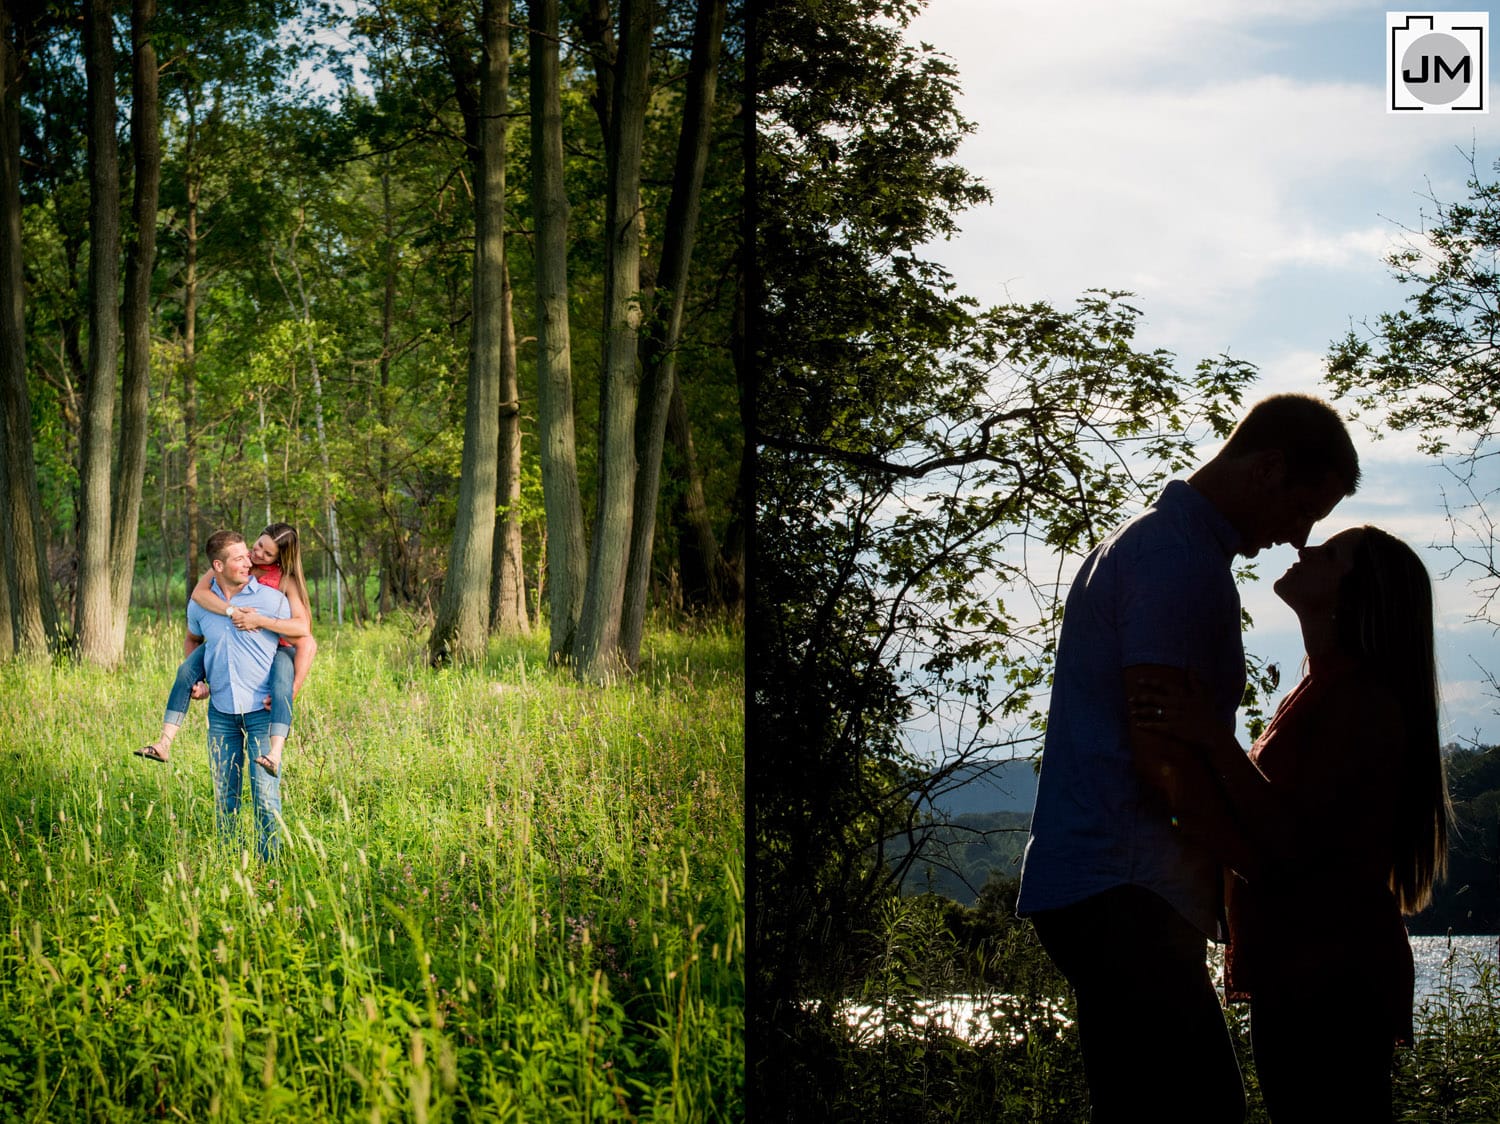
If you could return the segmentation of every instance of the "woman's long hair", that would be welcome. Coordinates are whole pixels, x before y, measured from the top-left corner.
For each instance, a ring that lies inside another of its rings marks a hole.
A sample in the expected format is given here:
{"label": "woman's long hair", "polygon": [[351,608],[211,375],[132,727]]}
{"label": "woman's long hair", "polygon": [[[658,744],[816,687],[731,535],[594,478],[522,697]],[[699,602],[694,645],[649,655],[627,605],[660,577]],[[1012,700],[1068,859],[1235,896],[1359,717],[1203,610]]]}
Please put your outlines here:
{"label": "woman's long hair", "polygon": [[1378,528],[1365,526],[1355,547],[1351,570],[1341,579],[1336,615],[1339,646],[1398,693],[1406,741],[1401,753],[1395,789],[1398,795],[1390,885],[1404,914],[1416,913],[1430,902],[1433,885],[1446,874],[1448,833],[1452,813],[1439,743],[1437,674],[1434,647],[1431,579],[1417,554],[1401,540]]}
{"label": "woman's long hair", "polygon": [[270,523],[261,534],[271,537],[278,547],[277,563],[283,572],[283,582],[289,584],[299,597],[304,607],[310,615],[311,609],[300,554],[299,538],[294,527],[286,522]]}

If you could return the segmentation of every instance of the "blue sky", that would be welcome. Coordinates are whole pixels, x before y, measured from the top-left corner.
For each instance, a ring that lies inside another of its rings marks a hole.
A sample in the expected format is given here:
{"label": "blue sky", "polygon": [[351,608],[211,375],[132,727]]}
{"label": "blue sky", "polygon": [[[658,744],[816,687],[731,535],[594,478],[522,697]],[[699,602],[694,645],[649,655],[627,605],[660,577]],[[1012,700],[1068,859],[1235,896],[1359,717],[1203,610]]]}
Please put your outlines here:
{"label": "blue sky", "polygon": [[[1005,0],[933,0],[908,33],[952,57],[960,72],[962,112],[978,127],[960,152],[960,162],[985,180],[995,200],[962,218],[963,234],[931,250],[983,304],[1044,299],[1065,305],[1090,286],[1132,290],[1146,317],[1140,344],[1175,351],[1183,367],[1223,351],[1256,364],[1263,377],[1253,396],[1285,390],[1317,391],[1329,342],[1358,322],[1399,306],[1406,292],[1390,278],[1383,256],[1421,227],[1428,194],[1449,202],[1463,199],[1471,152],[1482,177],[1500,179],[1500,117],[1385,113],[1385,6],[1329,0],[1152,0],[1142,3],[1021,4]],[[1378,441],[1357,430],[1365,471],[1365,487],[1313,532],[1317,540],[1355,523],[1379,523],[1421,548],[1435,578],[1455,560],[1432,545],[1449,539],[1442,513],[1443,470],[1416,451],[1414,438],[1393,433]],[[1486,695],[1476,663],[1500,674],[1500,641],[1491,625],[1467,622],[1478,600],[1458,574],[1437,582],[1439,652],[1447,737],[1500,743],[1500,701]],[[1273,597],[1269,583],[1295,560],[1289,547],[1262,553],[1259,580],[1241,589],[1257,625],[1246,645],[1281,664],[1284,687],[1294,682],[1301,649],[1292,614]]]}

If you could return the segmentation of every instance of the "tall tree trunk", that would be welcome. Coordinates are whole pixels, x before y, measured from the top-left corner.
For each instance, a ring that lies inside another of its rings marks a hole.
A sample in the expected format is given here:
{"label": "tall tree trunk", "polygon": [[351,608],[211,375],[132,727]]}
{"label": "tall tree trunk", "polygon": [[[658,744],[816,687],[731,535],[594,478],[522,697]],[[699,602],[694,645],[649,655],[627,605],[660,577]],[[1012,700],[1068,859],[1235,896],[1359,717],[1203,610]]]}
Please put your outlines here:
{"label": "tall tree trunk", "polygon": [[640,324],[640,183],[653,11],[652,0],[621,0],[621,32],[610,119],[612,139],[607,145],[608,181],[606,215],[605,337],[601,389],[599,483],[594,532],[579,632],[578,675],[595,679],[623,668],[620,649],[620,621],[629,551],[636,462],[634,432],[638,392],[637,347]]}
{"label": "tall tree trunk", "polygon": [[75,607],[75,634],[78,658],[107,667],[115,665],[122,654],[113,641],[112,581],[110,571],[111,519],[111,448],[120,339],[118,273],[120,239],[118,154],[115,133],[114,51],[111,0],[88,0],[85,4],[84,39],[88,110],[90,202],[89,329],[88,382],[85,390],[80,449],[78,586]]}
{"label": "tall tree trunk", "polygon": [[507,261],[503,266],[502,331],[497,490],[497,507],[501,509],[495,522],[492,562],[490,625],[492,631],[504,635],[530,635],[530,624],[525,592],[521,507],[522,438],[512,289]]}
{"label": "tall tree trunk", "polygon": [[534,262],[536,301],[539,434],[546,531],[546,551],[551,659],[561,663],[573,657],[586,577],[586,548],[577,464],[571,363],[567,268],[567,233],[569,205],[565,192],[560,92],[558,0],[532,0],[530,91],[533,146],[532,179],[536,235]]}
{"label": "tall tree trunk", "polygon": [[618,57],[618,47],[611,24],[610,0],[573,0],[572,17],[578,28],[580,38],[588,45],[594,69],[595,84],[589,98],[599,122],[604,143],[606,163],[610,160],[613,138],[611,125],[615,92],[615,69]]}
{"label": "tall tree trunk", "polygon": [[196,367],[196,316],[198,292],[198,213],[201,194],[201,170],[198,165],[196,99],[189,89],[186,93],[187,126],[184,142],[185,190],[186,203],[183,296],[182,379],[184,442],[185,566],[185,597],[191,592],[199,577],[200,528],[198,490]]}
{"label": "tall tree trunk", "polygon": [[[185,541],[184,556],[185,598],[196,584],[201,571],[199,553],[202,537],[198,496],[199,490],[197,444],[198,432],[195,358],[191,334],[184,336],[182,371],[184,449],[183,453],[184,529]],[[190,318],[186,324],[194,323]]]}
{"label": "tall tree trunk", "polygon": [[487,650],[491,568],[496,500],[503,291],[504,207],[509,55],[508,0],[483,0],[481,17],[482,54],[475,162],[475,244],[466,418],[457,517],[443,593],[428,646],[432,664],[479,661]]}
{"label": "tall tree trunk", "polygon": [[[174,561],[173,557],[171,527],[170,489],[164,483],[172,478],[174,456],[169,448],[172,439],[164,426],[158,433],[158,454],[161,467],[160,476],[163,486],[158,488],[159,501],[157,527],[161,551],[160,564],[162,577],[158,621],[165,621],[171,618],[173,608],[170,595],[170,569]],[[162,388],[162,398],[170,393],[171,378]]]}
{"label": "tall tree trunk", "polygon": [[[754,445],[747,435],[754,433],[753,370],[750,341],[752,312],[748,296],[752,284],[749,275],[753,267],[747,247],[753,242],[752,216],[742,218],[746,232],[736,256],[736,276],[735,310],[731,331],[731,350],[739,395],[742,434],[748,437],[743,442],[729,524],[725,536],[723,572],[726,578],[724,604],[729,609],[742,609],[747,591],[746,560],[753,528],[751,509],[755,458]],[[748,137],[745,141],[747,159],[754,159]]]}
{"label": "tall tree trunk", "polygon": [[[0,579],[0,662],[8,661],[17,654],[16,637],[12,607],[12,597],[8,575]],[[5,520],[0,520],[0,552],[7,556],[12,552]],[[0,486],[4,483],[6,476],[5,468],[0,464]],[[0,457],[3,457],[3,439],[0,439]]]}
{"label": "tall tree trunk", "polygon": [[[315,433],[323,472],[323,505],[329,532],[328,541],[335,571],[335,598],[337,623],[342,626],[344,619],[344,589],[346,577],[336,506],[330,483],[332,476],[326,436],[322,381],[314,333],[314,320],[310,300],[297,255],[297,244],[306,222],[305,207],[291,236],[288,255],[297,288],[297,301],[293,303],[290,291],[285,294],[304,324],[304,336],[314,394]],[[276,273],[274,248],[271,266]]]}
{"label": "tall tree trunk", "polygon": [[157,0],[134,0],[132,13],[133,77],[131,130],[134,155],[133,215],[136,234],[126,266],[124,318],[125,347],[119,456],[113,483],[111,557],[114,648],[122,652],[135,569],[147,443],[150,365],[150,288],[154,262],[161,151],[156,50],[152,39]]}
{"label": "tall tree trunk", "polygon": [[0,2],[0,505],[5,508],[3,539],[0,543],[8,619],[0,636],[0,657],[14,652],[29,659],[45,656],[56,639],[57,629],[35,471],[30,403],[26,377],[20,185],[20,55],[18,30],[12,26],[10,5]]}
{"label": "tall tree trunk", "polygon": [[[325,517],[329,532],[329,546],[335,572],[335,609],[337,622],[341,627],[344,622],[345,592],[346,577],[336,502],[331,489],[332,475],[326,435],[321,374],[317,361],[313,339],[311,309],[303,290],[304,314],[307,322],[310,371],[314,393],[315,428],[323,474],[323,493]],[[303,286],[299,270],[298,282],[299,289]]]}
{"label": "tall tree trunk", "polygon": [[685,602],[692,607],[707,608],[721,606],[725,600],[723,582],[726,570],[707,507],[687,413],[680,386],[675,386],[672,391],[668,421],[668,434],[677,457],[683,487],[673,514],[679,545],[679,568]]}
{"label": "tall tree trunk", "polygon": [[721,42],[728,0],[699,0],[686,90],[683,122],[677,152],[657,286],[652,303],[654,313],[642,345],[642,394],[636,421],[637,474],[635,484],[629,566],[622,614],[620,646],[626,663],[633,669],[638,666],[647,604],[667,417],[676,382],[676,354],[681,331],[686,289],[699,215],[704,171],[707,163]]}
{"label": "tall tree trunk", "polygon": [[263,388],[257,388],[256,397],[259,427],[258,436],[260,447],[260,457],[262,464],[262,478],[265,519],[265,524],[269,525],[274,521],[272,476],[269,464],[268,441],[266,430],[265,395]]}
{"label": "tall tree trunk", "polygon": [[[382,252],[383,290],[377,414],[381,425],[376,484],[381,490],[381,508],[389,512],[393,509],[385,498],[389,490],[389,442],[386,436],[390,429],[391,421],[389,394],[396,287],[394,220],[390,186],[391,155],[388,150],[382,155],[381,174],[383,236]],[[397,519],[391,518],[390,539],[380,549],[379,594],[377,612],[383,617],[392,607],[392,596],[396,578],[394,571],[397,553],[400,548],[401,526]]]}

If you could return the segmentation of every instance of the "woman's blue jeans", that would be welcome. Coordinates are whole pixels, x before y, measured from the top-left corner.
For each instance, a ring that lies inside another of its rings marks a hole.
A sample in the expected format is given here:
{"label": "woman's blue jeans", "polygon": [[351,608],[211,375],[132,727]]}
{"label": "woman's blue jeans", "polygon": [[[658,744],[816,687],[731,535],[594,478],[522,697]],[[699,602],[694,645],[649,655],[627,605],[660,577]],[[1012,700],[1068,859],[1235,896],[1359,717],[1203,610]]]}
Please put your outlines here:
{"label": "woman's blue jeans", "polygon": [[[271,736],[287,736],[292,718],[292,689],[294,676],[293,647],[279,646],[272,662],[268,692],[271,697],[270,723],[267,733]],[[179,666],[168,699],[163,719],[164,723],[180,727],[184,722],[190,701],[190,689],[204,678],[205,646],[199,645]]]}

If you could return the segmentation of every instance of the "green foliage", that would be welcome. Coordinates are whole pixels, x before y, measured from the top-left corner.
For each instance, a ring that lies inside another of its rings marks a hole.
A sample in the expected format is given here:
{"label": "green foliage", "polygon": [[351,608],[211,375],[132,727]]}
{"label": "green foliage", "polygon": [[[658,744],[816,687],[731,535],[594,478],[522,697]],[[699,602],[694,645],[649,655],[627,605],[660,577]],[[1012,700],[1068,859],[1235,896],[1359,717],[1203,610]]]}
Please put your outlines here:
{"label": "green foliage", "polygon": [[[163,3],[157,23],[162,72],[163,157],[159,249],[152,293],[151,429],[140,541],[140,559],[166,570],[183,554],[188,443],[194,447],[201,529],[229,525],[253,533],[270,514],[299,526],[309,570],[325,568],[331,536],[324,509],[325,489],[336,500],[353,616],[362,621],[393,610],[423,612],[440,591],[453,523],[467,363],[473,217],[465,126],[455,74],[477,49],[471,10],[405,2],[362,9],[346,36],[345,13],[323,4],[235,0],[219,5]],[[83,313],[88,247],[77,34],[59,10],[31,28],[23,103],[27,339],[40,489],[60,575],[73,548],[76,450],[87,344]],[[720,527],[730,522],[743,442],[730,348],[740,234],[743,35],[730,29],[682,352],[678,364],[711,516]],[[586,507],[592,503],[597,420],[603,215],[602,133],[587,94],[594,80],[586,53],[570,34],[563,69],[579,463]],[[514,297],[525,462],[535,483],[537,451],[525,34],[518,15],[514,37],[507,250]],[[663,5],[656,91],[648,124],[647,244],[660,249],[665,195],[680,122],[683,39],[691,4]],[[197,191],[197,303],[192,370],[185,370],[189,190]],[[534,605],[545,577],[540,520],[525,533],[525,569]],[[655,571],[666,580],[677,546],[663,517]],[[352,83],[351,53],[321,46],[337,40],[364,52],[369,85]],[[322,379],[320,436],[305,333],[311,333]],[[190,377],[198,395],[196,428],[188,435],[182,388]],[[305,88],[313,71],[340,80],[338,92]],[[670,507],[683,486],[669,478],[661,502]],[[370,599],[364,578],[381,575]],[[122,121],[130,82],[122,80]]]}
{"label": "green foliage", "polygon": [[1500,932],[1500,794],[1500,746],[1469,750],[1459,749],[1446,756],[1445,765],[1450,797],[1453,803],[1454,821],[1450,835],[1448,875],[1444,882],[1437,887],[1431,907],[1409,920],[1410,931],[1424,934]]}
{"label": "green foliage", "polygon": [[[1494,477],[1496,420],[1500,415],[1500,358],[1495,345],[1500,316],[1500,183],[1485,183],[1471,155],[1467,199],[1457,204],[1430,198],[1434,209],[1429,221],[1387,260],[1396,280],[1413,289],[1402,309],[1382,314],[1331,344],[1326,379],[1335,394],[1351,397],[1361,411],[1374,414],[1372,432],[1381,424],[1417,433],[1422,449],[1435,457],[1447,457],[1455,494],[1443,500],[1451,534],[1447,547],[1483,602],[1472,617],[1496,624],[1495,599],[1500,593],[1493,511],[1500,496]],[[1484,672],[1494,693],[1500,693],[1493,669]]]}
{"label": "green foliage", "polygon": [[1470,749],[1456,749],[1445,758],[1445,774],[1450,797],[1455,803],[1460,804],[1477,798],[1489,792],[1500,789],[1500,745]]}
{"label": "green foliage", "polygon": [[202,710],[196,705],[166,767],[129,756],[151,734],[178,652],[176,630],[135,629],[126,672],[110,678],[86,668],[8,665],[0,670],[0,743],[7,747],[0,830],[0,1116],[65,1119],[549,1119],[729,1120],[742,1117],[744,944],[739,637],[731,633],[648,634],[643,676],[611,691],[590,690],[547,668],[545,643],[496,646],[484,667],[434,676],[424,670],[419,639],[387,628],[327,635],[300,705],[285,764],[286,851],[264,868],[249,857],[247,836],[222,845],[214,833]]}
{"label": "green foliage", "polygon": [[1469,989],[1454,983],[1451,953],[1449,973],[1440,992],[1423,1005],[1418,1017],[1418,1034],[1412,1050],[1398,1050],[1394,1089],[1396,1120],[1456,1124],[1500,1118],[1500,1073],[1494,1062],[1500,1055],[1500,976],[1493,962],[1476,964],[1477,983]]}
{"label": "green foliage", "polygon": [[1398,281],[1414,289],[1404,309],[1380,314],[1364,332],[1352,331],[1331,347],[1327,382],[1338,395],[1353,395],[1360,408],[1383,410],[1390,425],[1418,431],[1428,452],[1439,454],[1447,450],[1456,435],[1462,442],[1491,435],[1500,406],[1500,383],[1493,341],[1500,326],[1500,312],[1492,296],[1500,287],[1496,253],[1500,251],[1500,184],[1483,182],[1472,162],[1467,201],[1447,204],[1434,198],[1431,222],[1387,261]]}

